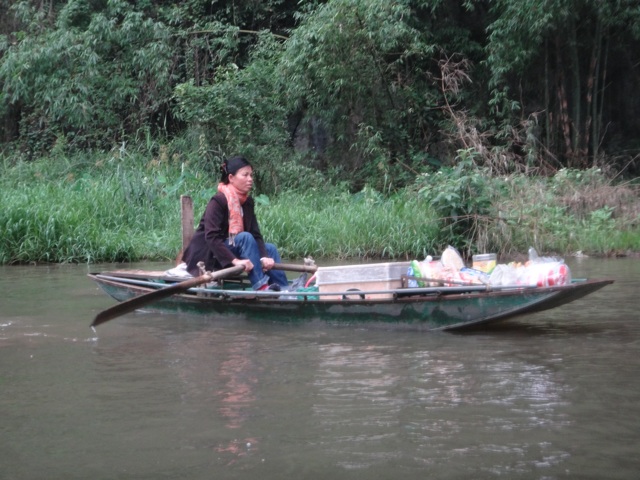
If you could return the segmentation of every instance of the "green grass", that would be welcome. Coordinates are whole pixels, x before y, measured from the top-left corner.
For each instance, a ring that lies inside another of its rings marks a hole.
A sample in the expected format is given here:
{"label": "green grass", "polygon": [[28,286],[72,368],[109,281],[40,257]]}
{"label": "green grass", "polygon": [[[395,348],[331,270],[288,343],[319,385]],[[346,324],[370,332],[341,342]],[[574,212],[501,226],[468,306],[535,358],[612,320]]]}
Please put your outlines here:
{"label": "green grass", "polygon": [[269,205],[261,205],[257,210],[265,237],[281,246],[284,255],[294,258],[308,255],[341,259],[362,257],[367,258],[410,258],[423,257],[434,249],[434,239],[438,238],[439,225],[424,203],[406,194],[385,198],[371,190],[355,195],[344,193],[312,193],[306,194],[294,193],[281,195]]}
{"label": "green grass", "polygon": [[54,263],[77,262],[122,262],[146,259],[172,259],[179,248],[179,205],[167,197],[159,186],[145,186],[145,182],[131,174],[121,175],[116,171],[90,175],[85,172],[78,177],[70,173],[44,176],[36,164],[28,168],[21,164],[12,178],[3,177],[0,199],[0,264],[39,262]]}
{"label": "green grass", "polygon": [[486,243],[487,250],[505,254],[527,251],[527,245],[531,245],[541,252],[568,254],[580,251],[594,255],[614,255],[640,251],[640,200],[637,187],[626,185],[615,185],[595,170],[585,172],[580,177],[561,171],[553,178],[535,178],[519,177],[506,180],[507,185],[492,201],[491,214],[478,229],[477,243]]}
{"label": "green grass", "polygon": [[[504,180],[484,177],[482,172],[472,172],[463,185],[451,173],[438,184],[438,176],[429,177],[430,189],[409,188],[388,197],[368,188],[354,195],[331,185],[269,197],[257,195],[257,212],[265,239],[278,245],[284,259],[299,259],[310,254],[315,258],[348,259],[359,258],[410,259],[439,254],[450,243],[466,254],[491,251],[504,255],[523,253],[532,245],[541,253],[568,254],[572,252],[607,255],[640,251],[640,204],[636,189],[626,186],[616,187],[601,176],[578,177],[565,174],[551,179],[516,177]],[[179,195],[190,194],[193,198],[196,225],[218,181],[205,172],[190,171],[188,165],[164,163],[140,157],[119,158],[107,155],[88,158],[9,163],[6,159],[0,169],[0,264],[77,262],[87,263],[174,259],[181,246]],[[461,232],[452,222],[446,198],[452,198],[466,228]],[[436,202],[428,195],[437,195]]]}

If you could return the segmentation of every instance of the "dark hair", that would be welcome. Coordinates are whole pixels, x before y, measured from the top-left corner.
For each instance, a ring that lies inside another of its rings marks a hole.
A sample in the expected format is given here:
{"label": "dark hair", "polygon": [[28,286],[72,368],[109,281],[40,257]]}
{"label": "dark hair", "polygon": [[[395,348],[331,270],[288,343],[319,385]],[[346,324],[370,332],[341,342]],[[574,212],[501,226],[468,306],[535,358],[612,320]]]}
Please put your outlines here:
{"label": "dark hair", "polygon": [[235,175],[241,168],[252,165],[249,162],[245,157],[239,156],[234,156],[224,161],[220,168],[221,174],[221,182],[225,184],[229,184],[229,175]]}

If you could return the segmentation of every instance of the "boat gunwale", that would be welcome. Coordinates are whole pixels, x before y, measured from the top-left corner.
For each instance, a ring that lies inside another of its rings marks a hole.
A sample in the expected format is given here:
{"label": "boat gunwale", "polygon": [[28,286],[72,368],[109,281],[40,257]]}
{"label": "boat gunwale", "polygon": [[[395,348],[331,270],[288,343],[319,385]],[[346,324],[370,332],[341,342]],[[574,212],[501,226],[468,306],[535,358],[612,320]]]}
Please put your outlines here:
{"label": "boat gunwale", "polygon": [[[445,287],[426,287],[373,290],[347,290],[339,292],[300,291],[292,292],[258,291],[238,289],[208,288],[193,288],[176,296],[197,299],[225,299],[242,303],[251,300],[272,303],[290,303],[294,304],[310,302],[368,304],[386,304],[396,302],[409,303],[459,298],[462,294],[466,297],[485,297],[523,295],[529,293],[540,294],[578,290],[587,286],[606,285],[615,282],[610,279],[589,279],[576,281],[566,285],[543,287],[532,285],[518,285],[498,287],[481,285]],[[136,288],[150,292],[171,285],[154,281],[146,281],[135,278],[125,277],[123,273],[113,276],[106,273],[89,273],[88,275],[98,283],[102,282]],[[362,298],[364,295],[390,294],[389,298]],[[170,281],[179,282],[181,279],[171,277]],[[167,280],[167,277],[159,278],[155,277],[159,280]]]}

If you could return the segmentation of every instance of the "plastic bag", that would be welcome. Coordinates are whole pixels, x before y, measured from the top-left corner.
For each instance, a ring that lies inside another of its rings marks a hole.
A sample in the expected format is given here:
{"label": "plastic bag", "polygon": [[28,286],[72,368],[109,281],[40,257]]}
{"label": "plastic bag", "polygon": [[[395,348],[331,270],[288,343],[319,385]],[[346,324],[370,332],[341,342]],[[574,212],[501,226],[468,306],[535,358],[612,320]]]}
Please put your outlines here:
{"label": "plastic bag", "polygon": [[569,267],[564,263],[560,261],[552,261],[554,262],[533,263],[525,267],[521,279],[521,283],[525,285],[535,285],[539,287],[545,287],[571,284],[571,273]]}
{"label": "plastic bag", "polygon": [[441,259],[442,264],[446,267],[458,271],[465,267],[464,261],[458,251],[453,247],[449,245],[442,254]]}
{"label": "plastic bag", "polygon": [[422,278],[436,280],[442,279],[443,264],[439,261],[434,261],[431,256],[427,256],[424,261],[413,260],[408,270],[408,276],[416,277],[414,279],[410,279],[408,285],[410,287],[422,287],[439,285],[442,283],[425,280],[423,281],[419,279]]}
{"label": "plastic bag", "polygon": [[545,287],[571,284],[571,273],[569,268],[563,261],[546,261],[548,262],[533,263],[517,266],[500,264],[496,266],[489,278],[490,285],[499,286],[532,286]]}
{"label": "plastic bag", "polygon": [[430,286],[436,286],[442,284],[439,282],[434,282],[433,280],[442,280],[444,276],[444,267],[441,261],[434,261],[429,258],[420,264],[421,272],[421,277],[432,280],[431,282],[425,280],[425,285]]}
{"label": "plastic bag", "polygon": [[489,276],[487,273],[480,270],[465,267],[460,270],[459,275],[460,280],[465,283],[470,283],[474,284],[485,285],[489,284]]}
{"label": "plastic bag", "polygon": [[534,247],[529,247],[528,254],[529,260],[526,265],[533,264],[559,262],[564,263],[564,260],[562,258],[552,257],[540,257]]}
{"label": "plastic bag", "polygon": [[496,286],[505,286],[518,285],[520,280],[519,269],[513,266],[505,264],[498,264],[493,270],[489,278],[489,284]]}

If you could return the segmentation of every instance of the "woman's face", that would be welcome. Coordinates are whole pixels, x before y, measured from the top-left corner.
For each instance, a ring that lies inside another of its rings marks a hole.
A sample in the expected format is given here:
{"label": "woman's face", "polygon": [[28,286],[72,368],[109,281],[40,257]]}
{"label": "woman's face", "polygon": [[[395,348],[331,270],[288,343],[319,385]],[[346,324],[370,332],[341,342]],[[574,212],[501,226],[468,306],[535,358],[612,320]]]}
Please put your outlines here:
{"label": "woman's face", "polygon": [[248,194],[253,186],[253,171],[251,166],[246,166],[241,168],[234,174],[229,174],[229,183],[234,186],[237,191],[243,194]]}

